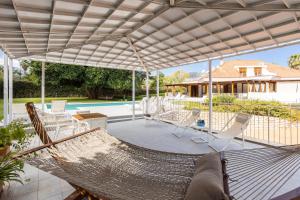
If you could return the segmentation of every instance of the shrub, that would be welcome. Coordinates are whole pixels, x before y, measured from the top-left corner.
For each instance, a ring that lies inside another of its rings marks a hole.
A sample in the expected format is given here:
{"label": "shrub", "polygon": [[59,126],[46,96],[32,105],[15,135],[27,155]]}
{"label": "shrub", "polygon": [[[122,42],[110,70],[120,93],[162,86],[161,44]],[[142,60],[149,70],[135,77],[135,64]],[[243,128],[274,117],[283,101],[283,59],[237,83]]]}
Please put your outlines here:
{"label": "shrub", "polygon": [[[213,101],[213,112],[235,112],[247,113],[253,115],[276,117],[290,120],[294,121],[296,120],[300,120],[300,109],[293,108],[279,102],[272,101],[244,100],[240,100],[236,99],[232,101],[232,99],[227,99],[233,103],[223,103],[227,97],[218,97]],[[208,103],[202,104],[190,102],[185,102],[185,109],[189,109],[196,108],[208,111],[209,109]]]}
{"label": "shrub", "polygon": [[13,147],[17,150],[19,150],[23,148],[27,145],[28,145],[28,140],[30,139],[31,135],[31,134],[26,133],[25,129],[24,131],[24,125],[20,122],[16,121],[12,121],[8,126],[0,128],[0,148],[7,146],[13,145]]}
{"label": "shrub", "polygon": [[[217,95],[213,96],[212,102],[214,103],[212,104],[228,103],[233,103],[236,99],[236,97],[235,96],[222,94],[223,95]],[[210,100],[206,99],[206,103],[209,103],[209,101]]]}
{"label": "shrub", "polygon": [[22,182],[21,171],[22,173],[24,172],[23,169],[24,165],[23,161],[15,159],[13,159],[11,154],[10,154],[8,155],[7,155],[2,158],[0,158],[0,185],[2,185],[7,182],[11,181],[15,181],[20,183],[24,183]]}

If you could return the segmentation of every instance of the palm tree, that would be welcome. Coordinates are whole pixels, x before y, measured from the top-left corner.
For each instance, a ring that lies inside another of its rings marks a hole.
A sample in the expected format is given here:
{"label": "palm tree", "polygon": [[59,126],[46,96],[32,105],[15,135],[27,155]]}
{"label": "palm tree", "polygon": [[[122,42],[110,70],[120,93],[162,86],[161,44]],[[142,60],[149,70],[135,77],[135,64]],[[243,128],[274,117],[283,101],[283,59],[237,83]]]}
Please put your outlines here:
{"label": "palm tree", "polygon": [[29,60],[21,60],[20,65],[26,74],[27,69],[30,67],[31,63]]}
{"label": "palm tree", "polygon": [[291,56],[290,55],[289,62],[289,67],[293,69],[299,69],[300,71],[300,54],[295,54]]}

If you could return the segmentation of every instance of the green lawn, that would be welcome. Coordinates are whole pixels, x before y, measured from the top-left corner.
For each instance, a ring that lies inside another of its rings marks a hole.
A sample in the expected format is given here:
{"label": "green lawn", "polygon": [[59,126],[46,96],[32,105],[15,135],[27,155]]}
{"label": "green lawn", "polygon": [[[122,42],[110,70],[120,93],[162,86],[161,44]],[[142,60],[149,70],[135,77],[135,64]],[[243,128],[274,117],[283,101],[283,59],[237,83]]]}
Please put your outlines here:
{"label": "green lawn", "polygon": [[[45,102],[48,103],[49,103],[53,100],[67,100],[69,102],[80,102],[84,103],[89,102],[106,102],[111,101],[109,102],[121,101],[119,100],[105,100],[89,99],[85,97],[47,97],[46,99],[45,97]],[[15,103],[24,103],[28,102],[41,103],[41,98],[16,98],[12,101]]]}
{"label": "green lawn", "polygon": [[[94,102],[114,102],[121,101],[120,99],[108,100],[107,100],[89,99],[85,97],[47,97],[46,99],[45,97],[45,102],[48,103],[49,103],[53,100],[66,100],[69,102],[79,102],[83,103]],[[41,103],[41,98],[14,98],[13,101],[13,103],[24,103],[28,102]],[[0,99],[0,119],[4,118],[3,117],[3,99]]]}

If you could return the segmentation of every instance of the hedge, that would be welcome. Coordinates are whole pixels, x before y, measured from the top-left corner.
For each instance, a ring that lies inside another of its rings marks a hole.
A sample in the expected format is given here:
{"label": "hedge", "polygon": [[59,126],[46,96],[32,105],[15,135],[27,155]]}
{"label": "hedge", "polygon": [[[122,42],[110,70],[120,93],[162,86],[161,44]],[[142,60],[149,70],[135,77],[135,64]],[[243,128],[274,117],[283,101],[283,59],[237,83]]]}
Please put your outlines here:
{"label": "hedge", "polygon": [[[225,95],[223,96],[217,96],[213,98],[213,111],[218,112],[237,112],[246,113],[254,115],[276,117],[284,119],[288,119],[293,121],[300,120],[300,109],[294,108],[279,102],[271,101],[248,100],[239,100],[234,97],[229,98]],[[186,109],[198,108],[202,110],[209,110],[208,103],[201,104],[192,102],[184,102]]]}
{"label": "hedge", "polygon": [[[64,85],[59,87],[50,85],[46,85],[45,88],[45,96],[48,97],[86,97],[86,89],[83,87],[68,86]],[[28,81],[20,80],[13,82],[13,88],[14,98],[29,98],[40,97],[41,95],[41,86]],[[131,97],[131,90],[120,91],[111,89],[109,88],[104,88],[100,90],[99,91],[99,97],[113,97],[119,99],[124,99],[122,98],[130,99]],[[3,98],[3,81],[0,81],[0,98]],[[136,96],[143,95],[145,94],[145,91],[141,90],[137,90],[136,92]],[[154,94],[157,92],[151,89],[150,94]]]}

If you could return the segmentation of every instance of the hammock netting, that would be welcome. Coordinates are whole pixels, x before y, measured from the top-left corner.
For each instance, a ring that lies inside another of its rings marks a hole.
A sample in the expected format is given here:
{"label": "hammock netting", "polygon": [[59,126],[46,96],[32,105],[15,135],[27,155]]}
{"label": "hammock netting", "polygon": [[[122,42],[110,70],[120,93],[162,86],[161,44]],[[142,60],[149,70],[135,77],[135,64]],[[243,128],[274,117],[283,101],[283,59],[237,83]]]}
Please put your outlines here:
{"label": "hammock netting", "polygon": [[[195,155],[179,154],[163,152],[143,148],[119,140],[111,136],[101,129],[82,136],[66,141],[46,150],[42,150],[37,153],[26,158],[28,163],[59,177],[73,184],[86,189],[93,194],[106,197],[110,199],[135,200],[155,199],[168,200],[184,199],[185,193],[195,171],[195,166],[194,161],[202,155]],[[225,152],[225,157],[228,161],[227,166],[227,170],[230,180],[229,184],[231,195],[237,199],[270,199],[275,193],[299,168],[300,164],[300,153],[298,147],[293,147],[289,149],[285,148],[263,148],[247,150]]]}

